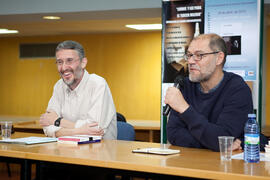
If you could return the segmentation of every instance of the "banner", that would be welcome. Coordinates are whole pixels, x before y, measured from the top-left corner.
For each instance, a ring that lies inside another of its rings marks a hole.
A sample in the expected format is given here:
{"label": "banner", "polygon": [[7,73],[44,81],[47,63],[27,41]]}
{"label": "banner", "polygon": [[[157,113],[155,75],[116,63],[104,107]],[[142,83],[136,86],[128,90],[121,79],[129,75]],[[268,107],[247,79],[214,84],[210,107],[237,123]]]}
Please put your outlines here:
{"label": "banner", "polygon": [[211,0],[163,0],[162,5],[162,23],[163,27],[162,32],[162,91],[161,104],[162,108],[161,117],[161,143],[167,143],[166,132],[167,117],[163,116],[164,100],[167,88],[173,85],[175,77],[179,75],[186,76],[188,75],[187,63],[183,57],[193,37],[205,33],[215,33],[223,37],[226,43],[228,51],[228,55],[225,63],[224,70],[235,73],[243,77],[244,81],[252,81],[251,85],[253,95],[254,109],[258,109],[258,97],[259,91],[258,89],[259,79],[258,75],[260,58],[260,1],[254,0],[227,0],[223,1]]}

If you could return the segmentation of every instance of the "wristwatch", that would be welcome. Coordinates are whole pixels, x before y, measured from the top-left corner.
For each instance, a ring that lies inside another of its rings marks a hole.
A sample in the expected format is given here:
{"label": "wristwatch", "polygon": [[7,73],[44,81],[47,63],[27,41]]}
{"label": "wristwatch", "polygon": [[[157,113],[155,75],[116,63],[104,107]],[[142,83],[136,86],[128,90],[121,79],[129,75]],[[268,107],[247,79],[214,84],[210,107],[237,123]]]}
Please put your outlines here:
{"label": "wristwatch", "polygon": [[58,127],[60,126],[60,123],[63,118],[64,117],[59,117],[59,118],[55,120],[54,125]]}

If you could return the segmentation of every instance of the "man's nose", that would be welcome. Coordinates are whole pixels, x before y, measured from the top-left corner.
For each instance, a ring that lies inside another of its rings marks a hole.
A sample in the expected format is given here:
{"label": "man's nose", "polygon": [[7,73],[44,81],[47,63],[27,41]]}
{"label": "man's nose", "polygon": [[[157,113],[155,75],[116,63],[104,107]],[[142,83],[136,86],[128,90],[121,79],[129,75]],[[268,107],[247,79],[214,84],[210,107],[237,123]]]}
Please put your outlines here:
{"label": "man's nose", "polygon": [[67,61],[63,61],[62,67],[61,68],[63,71],[66,70],[69,65],[65,62]]}
{"label": "man's nose", "polygon": [[187,64],[194,64],[196,62],[194,58],[194,55],[190,57],[187,62],[189,63]]}

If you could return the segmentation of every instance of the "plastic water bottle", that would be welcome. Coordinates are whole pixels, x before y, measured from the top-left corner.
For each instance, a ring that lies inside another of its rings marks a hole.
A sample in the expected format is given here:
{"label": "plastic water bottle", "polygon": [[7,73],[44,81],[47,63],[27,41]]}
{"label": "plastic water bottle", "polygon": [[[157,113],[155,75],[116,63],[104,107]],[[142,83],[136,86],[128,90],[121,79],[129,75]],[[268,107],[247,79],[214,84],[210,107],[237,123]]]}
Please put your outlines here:
{"label": "plastic water bottle", "polygon": [[256,120],[256,115],[254,114],[248,114],[248,119],[245,125],[244,131],[245,135],[244,146],[244,158],[245,162],[251,163],[255,162],[256,163],[260,161],[260,135],[259,126]]}

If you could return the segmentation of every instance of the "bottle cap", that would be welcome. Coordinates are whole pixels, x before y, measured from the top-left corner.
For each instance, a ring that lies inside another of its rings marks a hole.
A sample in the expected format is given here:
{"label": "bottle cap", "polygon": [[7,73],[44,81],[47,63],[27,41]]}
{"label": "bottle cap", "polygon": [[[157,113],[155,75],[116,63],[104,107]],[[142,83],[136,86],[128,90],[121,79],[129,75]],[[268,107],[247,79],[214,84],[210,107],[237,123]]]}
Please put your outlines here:
{"label": "bottle cap", "polygon": [[248,114],[248,118],[256,118],[256,115],[254,114]]}

